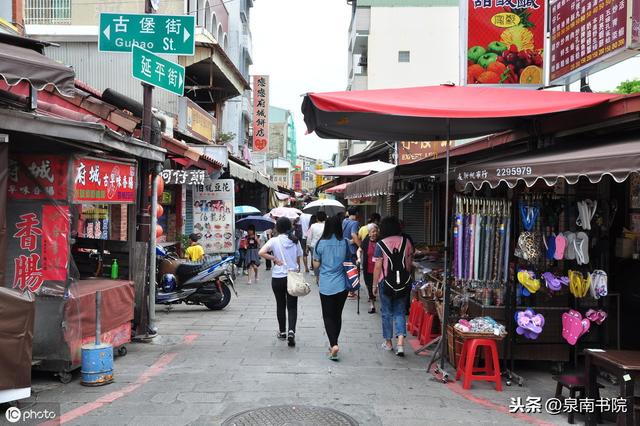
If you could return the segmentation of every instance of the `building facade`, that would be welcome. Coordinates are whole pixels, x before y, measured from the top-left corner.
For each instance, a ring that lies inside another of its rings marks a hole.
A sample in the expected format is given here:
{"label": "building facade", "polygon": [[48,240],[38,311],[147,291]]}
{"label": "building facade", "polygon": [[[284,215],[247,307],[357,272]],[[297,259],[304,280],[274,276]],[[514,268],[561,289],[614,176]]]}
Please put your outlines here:
{"label": "building facade", "polygon": [[[297,159],[297,144],[295,126],[292,113],[290,111],[270,105],[269,108],[269,149],[267,155],[267,174],[278,180],[278,184],[291,188],[292,186],[292,174],[294,173]],[[286,184],[282,184],[285,180],[284,176],[286,176]]]}
{"label": "building facade", "polygon": [[316,168],[317,159],[301,155],[297,155],[296,168],[301,174],[301,178],[302,183],[301,188],[304,191],[311,191],[315,190],[316,185],[314,172]]}
{"label": "building facade", "polygon": [[[246,80],[250,82],[249,68],[252,64],[252,38],[250,28],[250,12],[253,5],[253,0],[238,0],[224,3],[229,13],[228,44],[227,54]],[[251,132],[252,106],[250,90],[245,90],[241,95],[227,101],[225,105],[222,123],[222,131],[229,135],[233,134],[233,138],[228,143],[231,150],[234,154],[241,157],[245,146],[249,146],[252,137]]]}
{"label": "building facade", "polygon": [[[78,79],[93,87],[110,88],[138,102],[142,101],[142,88],[140,82],[130,77],[132,73],[131,55],[126,53],[98,52],[99,17],[101,12],[124,13],[144,13],[144,1],[131,2],[88,2],[81,0],[62,0],[54,2],[43,2],[39,0],[25,0],[24,19],[27,34],[46,41],[56,42],[60,47],[47,47],[46,55],[62,63],[73,66]],[[222,121],[225,102],[241,95],[250,88],[246,78],[227,54],[230,49],[230,18],[226,3],[213,0],[184,0],[169,2],[161,2],[157,14],[194,15],[196,19],[195,52],[194,56],[164,56],[169,60],[176,62],[186,68],[185,96],[207,115],[207,129],[202,136],[191,142],[214,144],[218,139],[218,134]],[[153,91],[153,105],[159,113],[165,115],[169,131],[185,128],[185,123],[178,123],[180,116],[185,117],[192,111],[186,109],[181,97],[159,89]]]}
{"label": "building facade", "polygon": [[457,0],[352,0],[352,17],[349,33],[349,41],[348,90],[360,90],[435,85],[450,82],[459,83],[459,9]]}

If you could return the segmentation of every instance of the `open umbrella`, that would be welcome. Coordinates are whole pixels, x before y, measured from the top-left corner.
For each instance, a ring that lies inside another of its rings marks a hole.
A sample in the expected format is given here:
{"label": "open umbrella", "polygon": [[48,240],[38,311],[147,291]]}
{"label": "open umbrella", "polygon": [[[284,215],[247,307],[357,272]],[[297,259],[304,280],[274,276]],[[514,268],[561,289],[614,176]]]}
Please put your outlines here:
{"label": "open umbrella", "polygon": [[[467,86],[441,85],[426,87],[335,92],[325,93],[309,93],[303,98],[302,109],[308,132],[315,132],[320,138],[384,141],[446,141],[445,192],[445,236],[449,231],[449,153],[451,140],[481,136],[517,128],[528,130],[535,127],[537,120],[542,117],[567,111],[598,106],[612,99],[618,95],[604,94],[526,90]],[[440,372],[444,367],[444,352],[446,348],[446,326],[433,356],[440,355]],[[449,254],[448,238],[444,238],[444,275],[445,284],[449,282],[448,258]],[[449,314],[450,287],[445,285],[443,323],[447,322]],[[433,365],[435,358],[431,358],[428,369]]]}
{"label": "open umbrella", "polygon": [[298,219],[302,213],[299,209],[288,207],[278,207],[270,210],[270,215],[275,218],[286,217],[292,220]]}
{"label": "open umbrella", "polygon": [[275,222],[273,219],[262,216],[249,216],[244,218],[237,220],[236,223],[236,228],[244,230],[248,230],[252,224],[255,228],[256,232],[262,232],[271,229],[275,228]]}
{"label": "open umbrella", "polygon": [[234,209],[234,213],[239,216],[242,215],[258,215],[261,213],[260,210],[254,207],[250,206],[236,206]]}
{"label": "open umbrella", "polygon": [[327,199],[319,199],[308,204],[303,208],[303,212],[311,214],[315,214],[321,211],[325,212],[328,216],[332,216],[345,211],[345,206],[337,200]]}

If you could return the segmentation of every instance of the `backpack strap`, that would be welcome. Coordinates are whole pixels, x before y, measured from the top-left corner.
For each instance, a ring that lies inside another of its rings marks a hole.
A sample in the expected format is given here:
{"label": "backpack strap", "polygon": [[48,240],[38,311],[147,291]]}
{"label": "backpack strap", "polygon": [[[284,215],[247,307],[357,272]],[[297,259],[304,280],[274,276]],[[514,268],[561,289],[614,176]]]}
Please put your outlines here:
{"label": "backpack strap", "polygon": [[407,242],[407,238],[404,236],[402,236],[402,241],[400,251],[402,254],[402,264],[405,270],[406,268],[407,270],[405,263],[406,255],[405,251],[406,251]]}

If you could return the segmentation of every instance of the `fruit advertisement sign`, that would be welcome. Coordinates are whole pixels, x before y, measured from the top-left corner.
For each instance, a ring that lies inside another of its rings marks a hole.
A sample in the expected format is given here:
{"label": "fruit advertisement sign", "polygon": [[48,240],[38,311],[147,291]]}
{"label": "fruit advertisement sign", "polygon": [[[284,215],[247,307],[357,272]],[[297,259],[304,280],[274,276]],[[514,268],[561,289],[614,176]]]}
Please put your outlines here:
{"label": "fruit advertisement sign", "polygon": [[544,66],[543,62],[545,34],[545,0],[467,0],[466,5],[467,24],[462,28],[467,33],[462,38],[467,61],[466,70],[466,84],[518,85],[540,86],[544,84]]}

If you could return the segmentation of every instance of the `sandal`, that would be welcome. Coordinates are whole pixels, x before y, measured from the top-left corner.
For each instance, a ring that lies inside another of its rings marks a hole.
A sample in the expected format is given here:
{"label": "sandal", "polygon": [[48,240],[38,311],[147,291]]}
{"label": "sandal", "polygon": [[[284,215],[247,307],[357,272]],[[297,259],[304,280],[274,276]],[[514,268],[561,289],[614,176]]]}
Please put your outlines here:
{"label": "sandal", "polygon": [[393,346],[388,346],[386,342],[383,342],[381,345],[382,349],[386,351],[391,351],[393,350]]}
{"label": "sandal", "polygon": [[[338,357],[339,348],[336,346],[332,347],[334,348],[330,348],[329,357],[328,355],[329,360],[336,361],[338,361],[339,358]],[[333,349],[336,348],[338,349]]]}
{"label": "sandal", "polygon": [[396,353],[395,354],[400,357],[404,357],[404,346],[402,345],[397,345],[396,349]]}
{"label": "sandal", "polygon": [[369,314],[373,314],[376,313],[376,309],[375,307],[371,307],[368,311]]}

